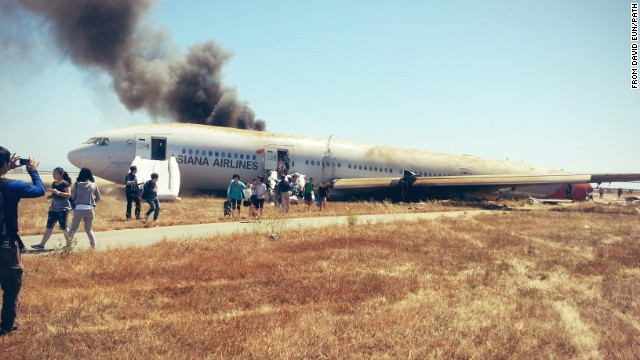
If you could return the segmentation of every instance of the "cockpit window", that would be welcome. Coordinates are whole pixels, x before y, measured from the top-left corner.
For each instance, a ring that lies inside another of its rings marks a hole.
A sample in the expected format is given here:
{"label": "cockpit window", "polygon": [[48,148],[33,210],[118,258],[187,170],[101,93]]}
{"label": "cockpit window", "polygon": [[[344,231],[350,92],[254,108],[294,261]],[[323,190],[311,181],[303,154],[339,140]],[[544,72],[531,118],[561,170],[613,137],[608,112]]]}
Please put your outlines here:
{"label": "cockpit window", "polygon": [[109,145],[109,138],[101,137],[93,137],[84,142],[84,144],[92,144],[100,146],[105,146]]}

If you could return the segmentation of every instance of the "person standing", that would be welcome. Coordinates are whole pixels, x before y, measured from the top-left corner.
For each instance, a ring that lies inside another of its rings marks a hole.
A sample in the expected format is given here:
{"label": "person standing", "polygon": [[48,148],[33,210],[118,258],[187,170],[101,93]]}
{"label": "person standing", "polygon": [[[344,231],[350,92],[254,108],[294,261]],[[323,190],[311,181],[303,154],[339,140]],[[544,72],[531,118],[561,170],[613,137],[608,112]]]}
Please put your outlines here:
{"label": "person standing", "polygon": [[277,170],[278,179],[283,176],[287,175],[288,170],[287,169],[283,160],[279,160],[278,163],[276,171]]}
{"label": "person standing", "polygon": [[234,218],[239,218],[242,204],[243,195],[242,191],[246,188],[245,184],[239,181],[241,175],[234,174],[230,183],[228,187],[227,197],[231,204],[232,213]]}
{"label": "person standing", "polygon": [[31,178],[33,186],[23,181],[6,179],[5,175],[9,170],[17,168],[20,157],[13,155],[5,148],[0,145],[0,189],[2,200],[0,208],[0,287],[3,291],[2,302],[2,307],[0,315],[0,336],[6,335],[18,329],[18,324],[16,320],[20,294],[24,278],[24,267],[21,260],[21,253],[25,249],[19,235],[18,220],[18,203],[23,198],[35,198],[45,195],[45,187],[37,171],[38,163],[33,159],[28,159],[26,168]]}
{"label": "person standing", "polygon": [[67,241],[69,240],[69,229],[67,225],[68,214],[71,209],[71,205],[69,199],[71,197],[70,188],[72,182],[67,172],[62,167],[58,167],[53,170],[52,174],[55,181],[52,184],[51,195],[49,196],[52,200],[48,213],[48,217],[45,232],[41,241],[40,244],[32,245],[31,247],[37,250],[43,250],[52,233],[56,222],[58,223],[60,228],[63,232],[64,236]]}
{"label": "person standing", "polygon": [[304,194],[305,210],[309,211],[312,201],[312,195],[315,188],[315,186],[314,179],[311,177],[308,182],[305,183],[304,190]]}
{"label": "person standing", "polygon": [[329,194],[329,189],[328,184],[326,180],[323,180],[321,184],[318,189],[318,193],[320,204],[320,211],[328,209],[327,208],[327,201]]}
{"label": "person standing", "polygon": [[291,160],[288,154],[285,154],[282,160],[284,160],[283,161],[286,171],[284,175],[288,175],[288,172],[289,174],[291,164]]}
{"label": "person standing", "polygon": [[145,221],[147,221],[151,213],[154,213],[153,222],[157,221],[159,215],[160,209],[159,201],[157,195],[157,182],[160,176],[156,173],[152,173],[149,180],[145,183],[143,191],[142,196],[149,205],[150,206],[149,210],[145,213]]}
{"label": "person standing", "polygon": [[135,216],[136,220],[141,219],[140,212],[141,214],[140,190],[139,185],[143,183],[138,182],[136,174],[137,174],[137,167],[134,165],[130,167],[130,172],[126,175],[125,180],[127,204],[126,211],[126,219],[130,220],[132,216],[131,212],[132,208],[132,205],[135,201]]}
{"label": "person standing", "polygon": [[280,193],[281,201],[280,206],[281,204],[281,208],[284,213],[288,213],[289,212],[290,202],[290,186],[288,181],[287,180],[286,176],[282,176],[280,181],[277,185]]}
{"label": "person standing", "polygon": [[261,218],[263,214],[264,203],[267,193],[267,189],[266,184],[264,184],[264,176],[260,176],[256,179],[258,180],[256,185],[255,186],[255,192],[256,200],[255,207],[257,208],[260,219]]}
{"label": "person standing", "polygon": [[75,205],[72,221],[72,225],[68,236],[72,240],[82,221],[84,224],[84,229],[89,239],[91,249],[95,248],[95,241],[94,234],[92,230],[92,225],[95,218],[95,209],[96,203],[100,201],[101,195],[89,168],[82,168],[79,173],[76,182],[72,187],[71,192],[71,198]]}

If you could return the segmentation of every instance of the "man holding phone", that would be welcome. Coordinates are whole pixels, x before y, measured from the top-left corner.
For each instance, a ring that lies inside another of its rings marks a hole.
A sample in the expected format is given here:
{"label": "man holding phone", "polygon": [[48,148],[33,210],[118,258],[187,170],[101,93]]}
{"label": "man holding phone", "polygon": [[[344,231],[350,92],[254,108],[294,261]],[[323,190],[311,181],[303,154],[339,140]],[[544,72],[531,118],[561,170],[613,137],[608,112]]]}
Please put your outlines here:
{"label": "man holding phone", "polygon": [[[0,206],[0,286],[3,292],[2,310],[0,316],[0,337],[18,329],[16,321],[19,297],[24,277],[24,268],[21,261],[21,253],[24,249],[24,245],[20,239],[18,225],[18,203],[23,198],[33,198],[43,196],[45,192],[45,187],[37,171],[38,163],[33,159],[23,159],[10,153],[6,148],[0,146],[0,192],[2,199],[2,206]],[[26,165],[27,171],[31,177],[33,186],[23,181],[6,179],[5,175],[10,170],[16,168],[22,164]]]}

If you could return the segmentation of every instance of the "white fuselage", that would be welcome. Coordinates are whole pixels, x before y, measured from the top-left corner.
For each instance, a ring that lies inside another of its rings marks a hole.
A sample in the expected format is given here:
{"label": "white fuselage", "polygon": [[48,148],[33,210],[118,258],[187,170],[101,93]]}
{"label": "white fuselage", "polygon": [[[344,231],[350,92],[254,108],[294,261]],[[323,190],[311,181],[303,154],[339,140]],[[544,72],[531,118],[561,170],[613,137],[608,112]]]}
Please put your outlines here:
{"label": "white fuselage", "polygon": [[318,138],[302,137],[247,130],[190,124],[176,124],[172,123],[136,126],[103,132],[94,136],[87,142],[69,152],[68,159],[77,167],[88,167],[98,176],[121,184],[136,154],[144,159],[163,159],[172,156],[177,158],[181,175],[181,189],[192,189],[226,191],[233,174],[240,174],[242,181],[248,181],[276,168],[278,156],[286,152],[291,160],[289,173],[298,172],[319,181],[347,178],[401,177],[405,169],[424,176],[512,174],[539,174],[559,171],[523,163],[482,159],[476,157],[380,146]]}

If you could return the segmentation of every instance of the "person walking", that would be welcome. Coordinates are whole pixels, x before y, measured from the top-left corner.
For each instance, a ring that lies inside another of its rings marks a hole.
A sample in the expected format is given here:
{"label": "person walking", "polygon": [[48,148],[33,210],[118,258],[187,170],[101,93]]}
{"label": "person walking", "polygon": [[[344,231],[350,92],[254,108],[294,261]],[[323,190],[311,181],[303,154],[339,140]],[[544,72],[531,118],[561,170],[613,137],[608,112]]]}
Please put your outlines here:
{"label": "person walking", "polygon": [[308,182],[305,183],[304,190],[304,194],[305,210],[309,211],[313,198],[312,194],[315,188],[315,186],[314,179],[311,177]]}
{"label": "person walking", "polygon": [[33,186],[23,181],[6,179],[5,176],[8,171],[17,168],[20,157],[13,155],[5,148],[0,146],[0,243],[0,287],[3,293],[2,298],[2,308],[0,314],[0,336],[6,335],[18,329],[17,315],[21,290],[24,280],[24,267],[22,263],[21,252],[25,249],[19,235],[18,220],[18,203],[23,198],[35,198],[45,195],[45,187],[37,171],[38,163],[33,159],[24,159],[26,163],[26,169],[31,178]]}
{"label": "person walking", "polygon": [[140,190],[139,186],[143,183],[139,183],[137,177],[137,167],[134,165],[130,167],[130,172],[126,175],[125,180],[125,191],[127,200],[126,213],[126,219],[130,220],[132,216],[131,212],[133,203],[135,203],[135,217],[137,220],[141,219],[141,213]]}
{"label": "person walking", "polygon": [[70,189],[72,181],[67,173],[63,168],[58,167],[53,170],[52,174],[54,181],[52,184],[50,199],[52,199],[48,214],[45,232],[41,241],[39,244],[33,245],[31,247],[37,250],[43,250],[53,231],[54,226],[57,222],[66,240],[69,241],[69,229],[67,225],[68,214],[71,209],[71,205],[69,199],[71,195]]}
{"label": "person walking", "polygon": [[231,203],[232,214],[235,219],[239,218],[242,204],[243,195],[242,191],[246,188],[245,184],[239,181],[240,179],[240,175],[234,174],[230,183],[228,187],[227,196],[228,199]]}
{"label": "person walking", "polygon": [[328,184],[326,180],[323,180],[321,184],[318,189],[318,193],[320,204],[320,211],[325,210],[326,212],[327,206],[327,201],[329,194],[329,189]]}
{"label": "person walking", "polygon": [[153,223],[157,221],[159,215],[160,209],[159,201],[157,195],[157,182],[160,176],[156,173],[152,173],[149,180],[145,183],[143,191],[142,196],[149,205],[150,206],[149,210],[145,213],[145,221],[148,221],[149,217],[152,213],[154,214]]}
{"label": "person walking", "polygon": [[72,225],[69,234],[69,239],[73,239],[75,234],[78,229],[81,222],[84,222],[84,229],[89,239],[91,248],[95,249],[95,240],[92,225],[95,218],[95,209],[96,203],[100,201],[101,197],[100,192],[96,184],[91,171],[89,168],[81,168],[75,184],[71,187],[71,198],[75,205],[72,221]]}

